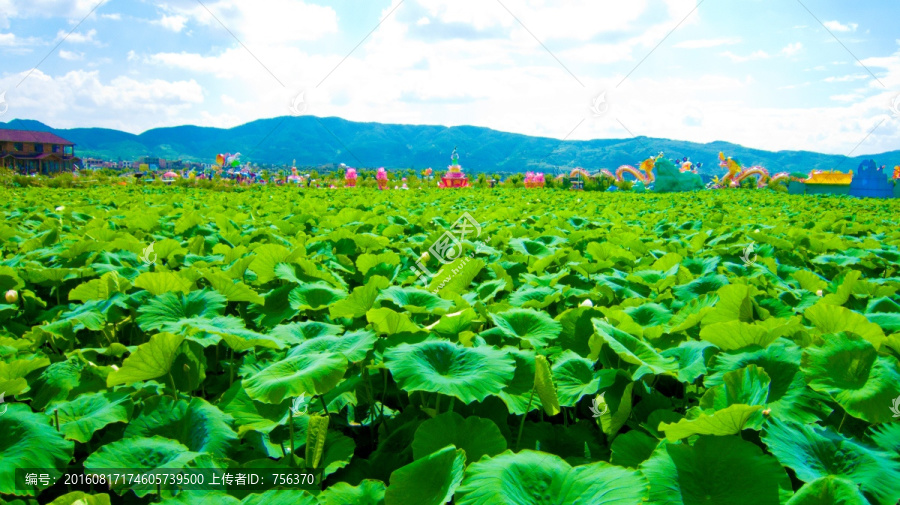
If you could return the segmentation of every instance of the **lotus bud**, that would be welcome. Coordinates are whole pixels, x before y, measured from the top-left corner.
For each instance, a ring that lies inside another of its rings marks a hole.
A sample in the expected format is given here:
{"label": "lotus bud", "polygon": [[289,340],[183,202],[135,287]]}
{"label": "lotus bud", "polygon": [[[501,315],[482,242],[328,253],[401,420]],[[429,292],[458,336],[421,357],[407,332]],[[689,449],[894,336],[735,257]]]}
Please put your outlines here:
{"label": "lotus bud", "polygon": [[819,289],[821,290],[817,290],[816,293],[817,296],[822,297],[823,295],[823,290]]}
{"label": "lotus bud", "polygon": [[119,369],[120,368],[116,365],[115,364],[111,365],[111,367],[114,371],[118,371]]}
{"label": "lotus bud", "polygon": [[579,305],[582,307],[593,307],[593,304],[591,300],[590,299],[586,299]]}
{"label": "lotus bud", "polygon": [[18,300],[18,295],[17,291],[13,290],[8,290],[5,294],[5,299],[7,303],[12,304],[17,302]]}
{"label": "lotus bud", "polygon": [[762,414],[765,416],[769,416],[771,413],[771,409],[766,409],[762,411]]}
{"label": "lotus bud", "polygon": [[188,372],[190,371],[190,367],[189,365],[185,363],[183,366],[183,368],[184,372]]}

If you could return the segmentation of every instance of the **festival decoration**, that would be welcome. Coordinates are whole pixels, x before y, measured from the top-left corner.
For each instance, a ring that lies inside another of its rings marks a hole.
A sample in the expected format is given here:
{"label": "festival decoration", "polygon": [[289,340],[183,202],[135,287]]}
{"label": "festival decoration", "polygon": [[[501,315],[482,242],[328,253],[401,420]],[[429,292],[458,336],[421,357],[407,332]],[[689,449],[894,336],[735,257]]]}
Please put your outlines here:
{"label": "festival decoration", "polygon": [[591,176],[582,167],[577,167],[571,171],[569,175],[570,185],[570,190],[583,190],[585,180]]}
{"label": "festival decoration", "polygon": [[297,169],[294,165],[291,169],[292,173],[291,175],[287,177],[287,180],[292,183],[296,184],[300,184],[301,183],[303,179],[298,173]]}
{"label": "festival decoration", "polygon": [[894,167],[893,177],[891,178],[896,179],[900,179],[900,165],[898,165]]}
{"label": "festival decoration", "polygon": [[849,189],[849,195],[857,197],[880,198],[892,198],[894,193],[894,182],[884,170],[877,168],[876,164],[874,160],[865,160],[859,166],[856,175],[852,177]]}
{"label": "festival decoration", "polygon": [[355,187],[357,182],[358,175],[356,169],[351,167],[347,167],[345,174],[345,187]]}
{"label": "festival decoration", "polygon": [[668,160],[662,158],[661,153],[655,161],[653,167],[656,171],[656,176],[654,182],[653,191],[661,193],[690,191],[704,189],[704,186],[700,175],[692,172],[683,172],[675,164]]}
{"label": "festival decoration", "polygon": [[716,176],[713,186],[718,188],[727,187],[739,187],[742,181],[748,177],[753,176],[757,176],[757,188],[765,187],[769,179],[769,174],[767,170],[761,166],[753,166],[746,169],[736,160],[725,156],[723,152],[719,152],[720,166],[729,172],[720,180]]}
{"label": "festival decoration", "polygon": [[524,184],[526,188],[543,188],[545,185],[545,177],[543,173],[539,172],[535,173],[530,171],[525,174]]}
{"label": "festival decoration", "polygon": [[454,188],[469,187],[468,178],[463,174],[461,166],[459,164],[459,157],[456,146],[451,155],[451,164],[448,168],[448,172],[441,179],[439,186],[441,188]]}
{"label": "festival decoration", "polygon": [[238,168],[240,165],[239,156],[240,158],[240,153],[235,153],[233,156],[230,152],[225,154],[218,154],[216,157],[216,164],[223,168],[226,167]]}
{"label": "festival decoration", "polygon": [[379,190],[383,190],[386,189],[388,180],[387,173],[384,167],[380,167],[376,174],[376,178]]}
{"label": "festival decoration", "polygon": [[853,172],[845,173],[837,171],[831,171],[813,170],[803,182],[814,185],[832,185],[849,186],[853,178]]}
{"label": "festival decoration", "polygon": [[604,168],[599,171],[599,175],[602,177],[610,178],[615,180],[616,179],[616,175],[614,173],[609,170]]}
{"label": "festival decoration", "polygon": [[623,165],[618,168],[615,174],[615,179],[620,182],[624,180],[624,174],[628,173],[635,177],[636,180],[646,185],[654,182],[655,178],[653,170],[657,161],[663,157],[663,152],[654,157],[649,158],[642,162],[639,170],[630,165]]}

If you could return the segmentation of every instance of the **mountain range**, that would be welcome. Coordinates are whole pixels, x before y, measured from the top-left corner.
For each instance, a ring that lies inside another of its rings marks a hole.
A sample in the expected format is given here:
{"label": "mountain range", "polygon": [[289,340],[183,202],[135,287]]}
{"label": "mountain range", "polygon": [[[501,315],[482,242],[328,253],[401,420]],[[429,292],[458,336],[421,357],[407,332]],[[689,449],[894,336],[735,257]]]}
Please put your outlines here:
{"label": "mountain range", "polygon": [[113,129],[95,128],[54,129],[38,121],[17,119],[0,124],[0,128],[50,131],[76,143],[76,154],[83,158],[96,157],[108,160],[132,160],[145,156],[213,163],[217,153],[242,152],[241,160],[259,164],[284,165],[294,162],[299,166],[318,166],[342,163],[361,168],[387,167],[443,170],[454,147],[458,147],[461,165],[468,172],[523,172],[529,170],[556,173],[579,166],[594,171],[604,168],[613,170],[623,164],[638,165],[641,160],[662,152],[669,159],[687,157],[704,164],[700,172],[707,175],[723,173],[717,164],[720,150],[747,166],[762,165],[772,173],[784,171],[806,173],[814,169],[855,170],[861,161],[874,158],[878,165],[900,165],[900,150],[873,156],[848,157],[805,151],[764,151],[722,141],[703,143],[644,137],[579,141],[527,136],[474,126],[456,126],[408,125],[354,122],[335,117],[286,116],[254,121],[228,129],[192,126],[156,128],[137,135]]}

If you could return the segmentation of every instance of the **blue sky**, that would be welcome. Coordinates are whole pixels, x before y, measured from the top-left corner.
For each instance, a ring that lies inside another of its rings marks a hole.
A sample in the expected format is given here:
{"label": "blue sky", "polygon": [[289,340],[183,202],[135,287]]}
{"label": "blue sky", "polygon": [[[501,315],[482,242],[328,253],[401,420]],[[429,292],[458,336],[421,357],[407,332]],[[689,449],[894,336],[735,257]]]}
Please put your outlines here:
{"label": "blue sky", "polygon": [[100,126],[138,133],[154,127],[188,124],[229,127],[257,119],[299,113],[385,123],[475,125],[526,134],[579,140],[640,135],[706,142],[720,139],[769,150],[799,149],[841,154],[867,154],[900,149],[900,39],[895,26],[900,8],[896,1],[780,0],[566,0],[350,0],[324,1],[178,0],[174,1],[98,0],[0,0],[0,92],[5,98],[0,121],[29,117],[57,127]]}

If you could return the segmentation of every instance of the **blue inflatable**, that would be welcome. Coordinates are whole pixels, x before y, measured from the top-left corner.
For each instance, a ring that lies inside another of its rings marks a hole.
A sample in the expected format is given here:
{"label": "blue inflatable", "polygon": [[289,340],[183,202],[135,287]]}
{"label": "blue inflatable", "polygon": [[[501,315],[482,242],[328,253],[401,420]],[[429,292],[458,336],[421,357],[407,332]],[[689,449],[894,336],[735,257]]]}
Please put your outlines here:
{"label": "blue inflatable", "polygon": [[866,160],[861,163],[858,170],[853,176],[849,190],[849,195],[857,197],[880,198],[893,198],[894,185],[890,174],[878,169],[874,160]]}

